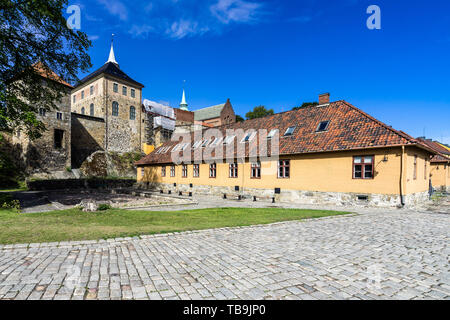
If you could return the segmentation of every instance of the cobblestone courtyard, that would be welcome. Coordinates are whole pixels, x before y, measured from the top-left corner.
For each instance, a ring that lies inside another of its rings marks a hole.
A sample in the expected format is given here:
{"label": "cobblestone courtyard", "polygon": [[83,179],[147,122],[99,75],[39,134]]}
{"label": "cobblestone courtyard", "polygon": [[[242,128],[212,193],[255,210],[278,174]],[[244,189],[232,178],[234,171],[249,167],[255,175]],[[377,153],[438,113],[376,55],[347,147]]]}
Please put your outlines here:
{"label": "cobblestone courtyard", "polygon": [[220,229],[174,234],[109,240],[31,245],[0,246],[0,299],[450,299],[449,235],[450,214],[422,213],[410,211],[376,210],[358,215],[249,227]]}

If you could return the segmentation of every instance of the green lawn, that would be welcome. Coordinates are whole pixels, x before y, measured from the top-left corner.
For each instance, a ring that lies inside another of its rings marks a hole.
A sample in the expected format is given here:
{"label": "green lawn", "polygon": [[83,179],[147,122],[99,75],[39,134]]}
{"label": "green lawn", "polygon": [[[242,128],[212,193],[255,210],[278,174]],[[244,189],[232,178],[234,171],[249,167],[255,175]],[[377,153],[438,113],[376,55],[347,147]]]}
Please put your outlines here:
{"label": "green lawn", "polygon": [[92,240],[152,234],[226,227],[245,226],[320,217],[349,214],[345,212],[311,210],[267,208],[263,209],[235,208],[218,208],[216,209],[202,209],[171,212],[130,211],[115,209],[100,212],[88,213],[75,209],[45,213],[29,214],[20,214],[10,210],[0,210],[0,244],[34,243],[79,240]]}

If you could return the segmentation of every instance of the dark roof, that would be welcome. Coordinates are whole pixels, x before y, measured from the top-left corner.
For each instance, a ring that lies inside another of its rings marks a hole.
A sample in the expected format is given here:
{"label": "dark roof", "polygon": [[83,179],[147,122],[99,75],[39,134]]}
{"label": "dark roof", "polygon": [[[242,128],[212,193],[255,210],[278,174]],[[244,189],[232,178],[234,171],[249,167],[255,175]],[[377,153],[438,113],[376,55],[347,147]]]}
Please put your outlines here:
{"label": "dark roof", "polygon": [[131,78],[120,69],[118,65],[112,62],[108,62],[105,64],[100,68],[94,72],[82,79],[77,85],[78,86],[92,79],[101,74],[108,74],[117,78],[122,79],[129,82],[141,87],[144,87],[144,85],[136,81]]}
{"label": "dark roof", "polygon": [[431,162],[446,162],[450,161],[450,151],[443,146],[438,142],[430,139],[427,139],[420,137],[416,139],[423,144],[427,146],[438,153],[438,155],[435,155],[431,160]]}
{"label": "dark roof", "polygon": [[[395,130],[345,101],[337,101],[325,106],[313,106],[302,108],[298,110],[281,113],[261,118],[244,121],[217,127],[225,137],[226,129],[234,129],[253,130],[266,129],[268,133],[273,129],[278,129],[280,137],[279,142],[279,149],[280,155],[286,155],[338,151],[397,146],[410,145],[415,145],[432,153],[432,150],[405,133]],[[136,163],[140,165],[163,163],[171,163],[171,148],[169,152],[158,154],[157,152],[162,148],[172,147],[178,144],[178,142],[169,141]],[[327,130],[319,133],[315,132],[322,121],[330,121]],[[292,126],[296,127],[292,136],[283,137],[286,130]],[[246,157],[250,153],[246,145]],[[270,150],[270,143],[267,149]]]}

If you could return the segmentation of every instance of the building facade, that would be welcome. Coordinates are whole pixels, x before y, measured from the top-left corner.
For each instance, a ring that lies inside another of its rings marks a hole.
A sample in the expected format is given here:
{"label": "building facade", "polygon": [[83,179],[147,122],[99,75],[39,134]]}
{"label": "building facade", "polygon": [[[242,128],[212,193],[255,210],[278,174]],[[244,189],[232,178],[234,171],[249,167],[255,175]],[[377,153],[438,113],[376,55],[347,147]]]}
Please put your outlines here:
{"label": "building facade", "polygon": [[[393,129],[348,103],[344,101],[326,102],[320,105],[228,125],[221,127],[223,138],[217,143],[202,140],[200,148],[192,133],[190,145],[181,145],[177,142],[168,142],[137,163],[139,169],[137,180],[144,187],[160,189],[164,192],[211,194],[283,201],[289,201],[301,203],[382,205],[391,206],[411,205],[425,201],[429,195],[430,159],[436,152],[407,134]],[[279,132],[278,157],[251,157],[253,149],[272,148],[271,132]],[[179,163],[174,156],[184,147],[194,160]],[[227,130],[244,130],[244,136],[228,136]],[[270,134],[263,135],[247,133],[264,129]],[[196,161],[195,152],[203,153],[203,161]],[[245,149],[244,156],[237,156],[238,146]],[[226,149],[225,142],[233,145],[231,154]],[[224,151],[219,153],[216,147],[222,148],[222,140]]]}

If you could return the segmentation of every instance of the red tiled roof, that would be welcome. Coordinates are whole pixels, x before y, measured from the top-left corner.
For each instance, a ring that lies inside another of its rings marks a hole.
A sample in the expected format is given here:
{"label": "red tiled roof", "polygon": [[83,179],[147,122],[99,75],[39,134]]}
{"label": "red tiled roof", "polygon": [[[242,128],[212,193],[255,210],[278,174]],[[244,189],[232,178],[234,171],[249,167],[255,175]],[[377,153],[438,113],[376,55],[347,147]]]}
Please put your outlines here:
{"label": "red tiled roof", "polygon": [[[273,129],[278,129],[280,134],[279,149],[280,155],[286,155],[350,150],[407,145],[416,145],[431,152],[432,150],[404,132],[398,131],[376,119],[345,101],[337,101],[325,106],[313,106],[302,108],[298,110],[281,113],[262,118],[249,120],[226,125],[216,128],[222,131],[224,137],[226,129],[234,129],[253,130],[266,129],[268,133]],[[156,153],[162,148],[172,147],[180,143],[171,141],[166,143],[136,163],[138,165],[165,163],[171,163],[171,148],[168,152],[160,154]],[[323,132],[315,132],[322,121],[330,121],[327,131]],[[286,130],[292,126],[297,126],[291,137],[283,137]],[[250,153],[246,145],[246,157]],[[235,146],[241,141],[235,142]],[[270,150],[270,143],[267,149]]]}
{"label": "red tiled roof", "polygon": [[33,69],[37,72],[36,73],[45,78],[55,81],[71,88],[73,88],[70,84],[65,81],[58,75],[53,71],[50,69],[45,67],[43,63],[39,61],[32,65]]}
{"label": "red tiled roof", "polygon": [[417,140],[421,143],[427,146],[431,149],[438,153],[438,154],[434,156],[431,160],[431,162],[446,162],[450,161],[450,152],[439,143],[434,141],[422,138],[418,138]]}

